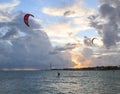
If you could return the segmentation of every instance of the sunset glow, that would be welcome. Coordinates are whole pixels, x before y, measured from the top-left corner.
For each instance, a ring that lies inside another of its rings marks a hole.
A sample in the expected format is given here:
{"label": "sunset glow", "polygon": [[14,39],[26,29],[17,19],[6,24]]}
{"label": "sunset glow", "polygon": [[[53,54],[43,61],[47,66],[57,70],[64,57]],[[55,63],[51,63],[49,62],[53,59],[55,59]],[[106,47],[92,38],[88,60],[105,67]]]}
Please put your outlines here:
{"label": "sunset glow", "polygon": [[41,69],[31,68],[3,68],[0,70],[7,71],[22,71],[20,70],[25,71],[32,71],[39,70]]}
{"label": "sunset glow", "polygon": [[80,59],[81,58],[77,55],[72,55],[71,59],[72,61],[72,62],[76,65],[71,68],[82,68],[89,67],[91,64],[91,60],[86,60],[85,62],[81,62]]}

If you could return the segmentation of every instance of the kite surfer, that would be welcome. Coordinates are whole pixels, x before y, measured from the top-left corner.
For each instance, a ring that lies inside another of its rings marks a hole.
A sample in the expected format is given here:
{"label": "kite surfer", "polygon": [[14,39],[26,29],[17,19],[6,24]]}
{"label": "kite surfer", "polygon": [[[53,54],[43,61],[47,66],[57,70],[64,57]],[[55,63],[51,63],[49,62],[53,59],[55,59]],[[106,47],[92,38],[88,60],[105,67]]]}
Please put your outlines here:
{"label": "kite surfer", "polygon": [[60,76],[60,72],[58,72],[57,75],[58,79]]}

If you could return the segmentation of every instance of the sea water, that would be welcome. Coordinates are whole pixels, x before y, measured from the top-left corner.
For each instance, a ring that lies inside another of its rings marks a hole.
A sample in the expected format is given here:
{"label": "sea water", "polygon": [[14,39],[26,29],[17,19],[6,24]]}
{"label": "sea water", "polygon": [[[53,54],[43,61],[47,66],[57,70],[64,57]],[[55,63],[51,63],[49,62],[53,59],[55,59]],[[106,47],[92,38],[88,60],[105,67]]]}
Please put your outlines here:
{"label": "sea water", "polygon": [[[120,94],[120,71],[69,71],[56,70],[52,71],[0,71],[0,94]],[[58,71],[60,73],[60,77],[57,76]]]}

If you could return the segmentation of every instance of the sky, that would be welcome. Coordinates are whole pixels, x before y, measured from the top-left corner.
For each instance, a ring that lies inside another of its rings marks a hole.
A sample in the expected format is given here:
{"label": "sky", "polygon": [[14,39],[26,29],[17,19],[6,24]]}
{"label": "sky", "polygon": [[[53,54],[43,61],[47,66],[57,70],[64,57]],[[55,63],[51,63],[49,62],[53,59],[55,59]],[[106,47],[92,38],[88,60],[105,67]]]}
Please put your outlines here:
{"label": "sky", "polygon": [[[35,0],[0,0],[0,69],[5,70],[23,70],[49,69],[51,64],[53,68],[81,68],[85,67],[104,66],[116,66],[120,65],[120,60],[119,56],[120,48],[120,19],[119,21],[120,15],[120,9],[119,5],[120,1],[118,0]],[[24,15],[28,13],[34,15],[34,17],[30,16],[28,20],[30,26],[28,27],[24,22]]]}

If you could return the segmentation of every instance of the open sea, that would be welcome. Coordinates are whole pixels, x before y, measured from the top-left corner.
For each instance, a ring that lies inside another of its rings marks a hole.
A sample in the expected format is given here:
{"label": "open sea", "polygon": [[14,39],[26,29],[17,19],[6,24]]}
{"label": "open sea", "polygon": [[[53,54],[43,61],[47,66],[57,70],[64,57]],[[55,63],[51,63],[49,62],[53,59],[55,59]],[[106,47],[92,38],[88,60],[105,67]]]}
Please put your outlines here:
{"label": "open sea", "polygon": [[[0,71],[0,94],[120,94],[120,71],[71,71],[56,70],[52,71]],[[60,77],[57,77],[57,73],[60,72]]]}

